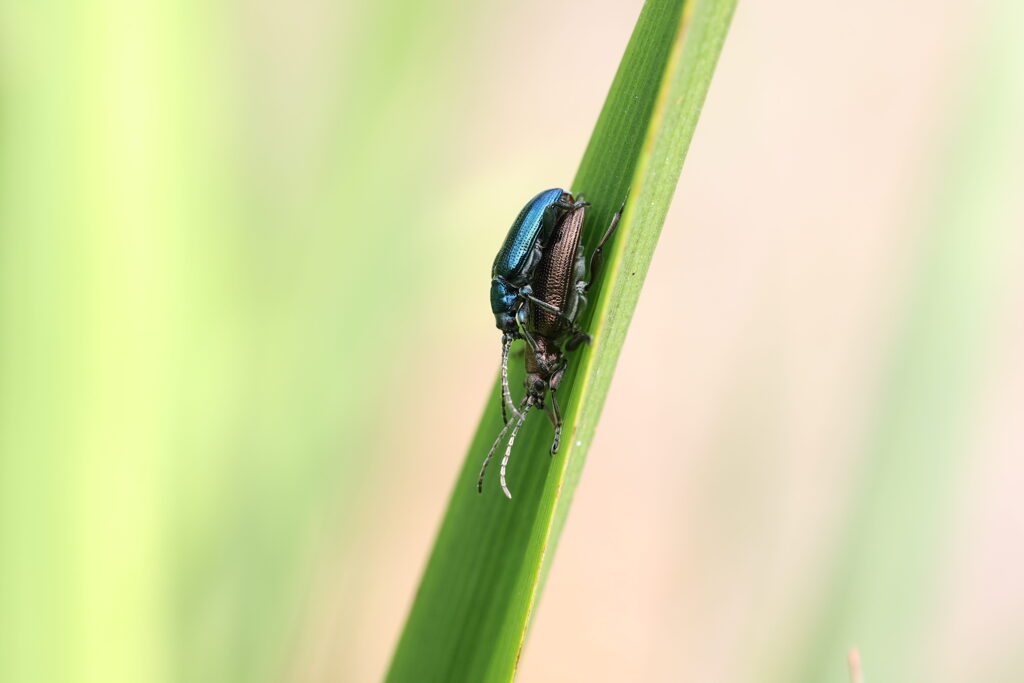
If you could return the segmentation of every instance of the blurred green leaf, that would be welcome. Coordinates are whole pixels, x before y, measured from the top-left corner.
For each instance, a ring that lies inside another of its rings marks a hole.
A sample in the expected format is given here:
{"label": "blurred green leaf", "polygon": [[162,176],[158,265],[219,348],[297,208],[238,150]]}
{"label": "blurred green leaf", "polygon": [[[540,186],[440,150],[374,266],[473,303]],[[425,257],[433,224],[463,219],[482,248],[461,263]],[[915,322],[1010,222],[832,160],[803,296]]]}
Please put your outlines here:
{"label": "blurred green leaf", "polygon": [[643,8],[572,188],[592,202],[584,235],[585,243],[593,246],[628,193],[629,201],[593,294],[585,326],[593,336],[592,346],[573,355],[561,391],[565,421],[562,450],[553,459],[547,456],[552,431],[545,419],[529,419],[518,439],[508,473],[515,500],[501,496],[493,471],[482,496],[474,491],[480,464],[501,426],[496,383],[456,483],[442,526],[387,676],[390,681],[510,680],[514,675],[530,619],[589,447],[636,302],[680,173],[682,164],[735,6],[735,0],[650,0]]}

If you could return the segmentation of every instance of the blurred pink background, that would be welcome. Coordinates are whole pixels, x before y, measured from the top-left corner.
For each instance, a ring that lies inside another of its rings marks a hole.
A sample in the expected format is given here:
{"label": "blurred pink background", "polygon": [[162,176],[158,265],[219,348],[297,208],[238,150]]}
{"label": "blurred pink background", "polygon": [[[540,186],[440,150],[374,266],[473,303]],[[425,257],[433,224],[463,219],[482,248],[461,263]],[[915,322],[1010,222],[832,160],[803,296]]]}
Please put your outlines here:
{"label": "blurred pink background", "polygon": [[[927,356],[945,333],[941,316],[915,332],[932,246],[935,212],[943,210],[944,167],[952,162],[995,5],[913,1],[900,3],[740,2],[572,509],[520,666],[522,681],[812,681],[816,665],[845,681],[846,647],[860,646],[869,682],[874,648],[886,643],[899,650],[919,681],[1021,680],[1024,586],[1023,422],[1024,286],[1020,195],[1011,214],[1017,227],[997,252],[998,279],[977,289],[992,304],[956,367],[972,380],[950,382],[962,408],[955,455],[938,453],[934,469],[919,455],[894,465],[902,423],[886,427],[887,411],[910,416],[928,381],[892,390],[906,357]],[[449,384],[451,396],[484,397],[495,366],[493,331],[487,322],[482,266],[447,281],[479,309],[472,327],[421,339],[420,352],[393,372],[394,385],[424,387],[396,409],[404,425],[380,432],[372,450],[380,455],[357,503],[344,502],[353,547],[318,565],[295,674],[297,680],[373,680],[383,674],[478,414],[438,398],[429,388]],[[474,109],[460,130],[464,153],[450,177],[458,190],[442,221],[456,241],[471,222],[483,251],[497,243],[505,224],[475,224],[473,204],[500,193],[505,214],[537,187],[569,182],[641,3],[531,2],[485,11],[487,57],[476,65]],[[914,588],[904,617],[847,642],[822,630],[855,631],[885,613],[886,602]],[[889,488],[938,477],[941,504]],[[561,105],[545,108],[520,97],[546,69],[562,76],[535,99]],[[887,523],[899,528],[920,515],[921,548],[909,537],[886,539]],[[862,604],[835,612],[843,591]],[[1014,154],[1009,177],[1023,178],[1020,154]],[[422,400],[446,403],[441,412],[418,410]],[[443,359],[455,356],[462,370],[452,377]],[[373,520],[373,535],[359,536],[362,520]],[[1007,139],[1020,152],[1020,130]]]}

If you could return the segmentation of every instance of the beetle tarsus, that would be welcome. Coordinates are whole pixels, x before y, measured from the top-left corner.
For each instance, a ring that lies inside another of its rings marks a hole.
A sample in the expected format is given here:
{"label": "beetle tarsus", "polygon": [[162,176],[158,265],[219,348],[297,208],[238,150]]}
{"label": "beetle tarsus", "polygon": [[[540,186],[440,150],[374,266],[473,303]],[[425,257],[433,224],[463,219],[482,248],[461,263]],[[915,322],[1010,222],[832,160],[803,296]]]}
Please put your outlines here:
{"label": "beetle tarsus", "polygon": [[577,331],[577,333],[566,342],[566,349],[570,351],[574,351],[582,345],[590,344],[592,340],[591,336],[581,331]]}

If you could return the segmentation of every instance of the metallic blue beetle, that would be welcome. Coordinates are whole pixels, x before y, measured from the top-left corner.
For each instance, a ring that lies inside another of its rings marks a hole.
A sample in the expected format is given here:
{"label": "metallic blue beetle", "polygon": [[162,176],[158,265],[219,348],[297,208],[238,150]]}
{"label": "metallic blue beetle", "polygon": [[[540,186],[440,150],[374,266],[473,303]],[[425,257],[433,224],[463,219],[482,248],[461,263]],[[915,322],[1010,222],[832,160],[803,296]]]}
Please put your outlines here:
{"label": "metallic blue beetle", "polygon": [[491,306],[498,329],[502,331],[502,401],[501,406],[503,421],[507,423],[506,404],[511,408],[513,415],[518,418],[519,413],[511,399],[507,376],[508,355],[513,341],[525,337],[532,350],[536,350],[536,343],[524,325],[529,315],[528,303],[547,309],[557,314],[559,309],[533,296],[531,280],[552,232],[566,212],[587,205],[581,198],[575,201],[571,194],[558,187],[538,193],[525,205],[513,223],[495,259],[492,269],[490,295]]}

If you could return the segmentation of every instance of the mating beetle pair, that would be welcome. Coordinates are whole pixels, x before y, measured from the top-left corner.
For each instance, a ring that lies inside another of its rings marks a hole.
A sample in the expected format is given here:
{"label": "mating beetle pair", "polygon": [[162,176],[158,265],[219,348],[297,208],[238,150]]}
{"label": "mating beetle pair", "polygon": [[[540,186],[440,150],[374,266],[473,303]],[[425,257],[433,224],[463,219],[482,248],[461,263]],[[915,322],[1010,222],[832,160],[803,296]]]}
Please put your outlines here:
{"label": "mating beetle pair", "polygon": [[[500,468],[500,483],[505,495],[511,498],[506,482],[506,468],[518,432],[531,408],[545,409],[546,393],[551,390],[550,416],[555,432],[550,454],[557,452],[561,436],[562,418],[554,395],[564,375],[566,362],[562,349],[573,350],[591,338],[575,324],[586,303],[585,293],[589,287],[587,262],[580,243],[587,202],[558,188],[542,192],[529,201],[513,223],[493,265],[490,297],[496,325],[502,332],[501,379],[501,407],[504,426],[483,463],[477,489],[482,492],[484,473],[496,449],[511,426],[512,430]],[[526,339],[526,395],[517,408],[511,397],[507,374],[508,359],[512,341]],[[598,264],[602,247],[617,225],[622,211],[620,207],[591,257],[589,270],[591,279]],[[513,420],[507,419],[506,404],[511,411]]]}

